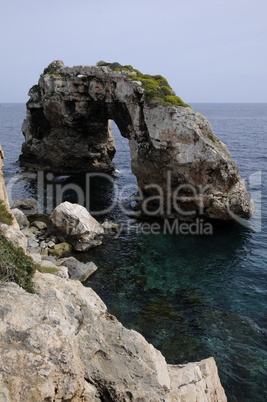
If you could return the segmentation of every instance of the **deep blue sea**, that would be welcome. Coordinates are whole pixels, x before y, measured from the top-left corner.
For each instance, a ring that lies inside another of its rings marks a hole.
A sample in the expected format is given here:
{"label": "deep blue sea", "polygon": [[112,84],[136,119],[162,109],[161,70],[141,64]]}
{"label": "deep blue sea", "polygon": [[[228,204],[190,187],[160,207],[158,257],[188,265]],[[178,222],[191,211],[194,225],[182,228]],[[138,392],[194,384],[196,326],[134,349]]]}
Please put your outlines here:
{"label": "deep blue sea", "polygon": [[[140,229],[140,224],[134,219],[128,217],[116,204],[111,212],[101,217],[120,222],[123,226],[122,232],[117,236],[110,234],[104,239],[103,245],[83,254],[75,255],[82,261],[94,260],[99,270],[84,284],[93,288],[105,302],[109,309],[126,327],[135,329],[163,353],[168,363],[174,364],[200,360],[211,356],[215,358],[222,383],[230,402],[262,402],[267,400],[267,191],[266,183],[267,154],[267,104],[192,104],[193,109],[203,114],[213,125],[215,133],[227,146],[240,171],[242,177],[247,181],[249,190],[257,205],[256,219],[252,219],[251,228],[236,223],[214,225],[214,234],[210,236],[144,234]],[[23,173],[17,162],[23,140],[21,125],[26,113],[24,104],[1,104],[0,109],[0,139],[6,157],[4,171],[7,186],[12,198],[37,197],[36,175]],[[114,161],[118,170],[113,177],[119,189],[129,186],[124,195],[132,195],[137,183],[131,172],[128,140],[121,136],[117,128],[113,123],[117,153]],[[115,193],[112,183],[104,180],[100,182],[93,182],[91,188],[91,208],[96,210],[109,205],[123,194]],[[74,177],[56,177],[53,184],[64,185],[74,181],[84,187],[84,176]],[[66,200],[74,197],[66,191]]]}

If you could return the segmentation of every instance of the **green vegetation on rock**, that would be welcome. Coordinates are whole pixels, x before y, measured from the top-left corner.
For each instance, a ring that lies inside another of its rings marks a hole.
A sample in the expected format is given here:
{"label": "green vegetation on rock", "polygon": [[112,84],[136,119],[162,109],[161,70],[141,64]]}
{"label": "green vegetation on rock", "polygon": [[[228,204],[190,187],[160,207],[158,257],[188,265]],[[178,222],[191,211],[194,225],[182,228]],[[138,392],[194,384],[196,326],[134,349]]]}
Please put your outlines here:
{"label": "green vegetation on rock", "polygon": [[40,273],[44,273],[55,274],[59,272],[59,269],[55,267],[47,267],[49,266],[45,267],[40,265],[41,264],[36,264],[36,268]]}
{"label": "green vegetation on rock", "polygon": [[0,202],[0,223],[5,223],[3,224],[11,225],[13,221],[13,215],[7,210],[5,205],[3,201],[1,199]]}
{"label": "green vegetation on rock", "polygon": [[31,258],[25,255],[24,249],[15,246],[12,242],[6,239],[2,232],[0,232],[0,282],[15,282],[28,292],[33,293],[33,287],[32,280],[35,270],[35,266]]}
{"label": "green vegetation on rock", "polygon": [[45,74],[51,75],[63,77],[67,77],[70,76],[66,73],[61,72],[56,70],[54,66],[54,62],[50,63],[43,71],[43,75],[47,75]]}
{"label": "green vegetation on rock", "polygon": [[208,138],[213,142],[216,143],[216,139],[215,138],[212,134],[208,134]]}
{"label": "green vegetation on rock", "polygon": [[216,144],[222,145],[222,143],[212,134],[208,134],[208,138],[213,142]]}
{"label": "green vegetation on rock", "polygon": [[142,74],[139,70],[135,69],[130,65],[123,66],[116,62],[112,63],[108,63],[104,61],[99,61],[96,66],[107,66],[114,71],[121,71],[127,73],[127,77],[135,81],[140,81],[145,91],[145,99],[147,103],[151,105],[161,103],[166,106],[172,106],[191,107],[182,101],[180,97],[176,96],[174,92],[166,79],[160,75],[156,75],[152,76],[147,74]]}
{"label": "green vegetation on rock", "polygon": [[31,96],[27,103],[26,102],[27,107],[30,103],[37,101],[38,103],[41,99],[41,89],[39,85],[37,83],[30,88],[28,95],[30,95]]}
{"label": "green vegetation on rock", "polygon": [[37,95],[41,95],[41,90],[39,85],[37,84],[35,85],[34,85],[30,88],[29,92],[33,94],[34,93],[39,94]]}

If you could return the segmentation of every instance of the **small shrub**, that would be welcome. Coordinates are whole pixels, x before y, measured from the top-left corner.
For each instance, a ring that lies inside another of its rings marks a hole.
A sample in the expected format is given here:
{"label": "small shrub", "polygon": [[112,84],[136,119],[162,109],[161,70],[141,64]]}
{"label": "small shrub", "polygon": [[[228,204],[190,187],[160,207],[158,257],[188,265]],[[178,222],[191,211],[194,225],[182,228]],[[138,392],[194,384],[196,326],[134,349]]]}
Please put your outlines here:
{"label": "small shrub", "polygon": [[109,64],[109,66],[112,70],[119,69],[117,68],[121,69],[123,66],[119,63],[117,62],[112,62],[114,63]]}
{"label": "small shrub", "polygon": [[0,282],[15,282],[28,292],[32,293],[34,292],[33,287],[32,280],[35,270],[35,266],[31,258],[25,255],[24,250],[15,246],[12,242],[6,239],[2,232],[0,232]]}
{"label": "small shrub", "polygon": [[171,88],[168,82],[163,76],[159,75],[156,75],[151,77],[156,80],[160,86],[165,86],[171,89]]}
{"label": "small shrub", "polygon": [[166,95],[166,101],[172,105],[176,106],[189,107],[190,107],[190,106],[186,104],[182,101],[180,97],[172,95],[168,95],[167,97]]}
{"label": "small shrub", "polygon": [[54,62],[50,63],[43,71],[43,75],[49,74],[47,75],[53,75],[61,77],[67,77],[71,76],[69,74],[58,71],[55,69]]}
{"label": "small shrub", "polygon": [[53,74],[55,72],[54,68],[53,63],[50,63],[43,71],[44,76],[46,74]]}
{"label": "small shrub", "polygon": [[108,64],[108,63],[102,60],[101,60],[97,62],[96,65],[97,66],[107,66]]}
{"label": "small shrub", "polygon": [[172,93],[171,89],[166,86],[161,86],[160,89],[161,91],[165,96],[172,95]]}
{"label": "small shrub", "polygon": [[13,215],[7,210],[5,205],[3,201],[1,199],[0,201],[0,222],[8,225],[12,225],[13,219]]}
{"label": "small shrub", "polygon": [[30,89],[28,93],[28,94],[30,97],[30,99],[26,102],[27,107],[33,102],[37,102],[41,101],[41,89],[39,85],[33,85]]}
{"label": "small shrub", "polygon": [[40,92],[41,90],[38,84],[35,84],[37,85],[34,85],[30,88],[29,92],[32,93],[37,93],[38,95],[42,92]]}
{"label": "small shrub", "polygon": [[127,71],[133,74],[127,74],[127,77],[131,79],[136,81],[140,81],[145,91],[145,99],[148,104],[152,107],[159,103],[160,103],[166,106],[174,106],[191,107],[184,103],[179,97],[175,96],[173,91],[167,80],[161,75],[156,75],[142,74],[139,70],[135,69],[130,65],[126,65],[122,66],[117,62],[113,63],[107,63],[102,61],[97,63],[98,66],[106,65],[114,71]]}

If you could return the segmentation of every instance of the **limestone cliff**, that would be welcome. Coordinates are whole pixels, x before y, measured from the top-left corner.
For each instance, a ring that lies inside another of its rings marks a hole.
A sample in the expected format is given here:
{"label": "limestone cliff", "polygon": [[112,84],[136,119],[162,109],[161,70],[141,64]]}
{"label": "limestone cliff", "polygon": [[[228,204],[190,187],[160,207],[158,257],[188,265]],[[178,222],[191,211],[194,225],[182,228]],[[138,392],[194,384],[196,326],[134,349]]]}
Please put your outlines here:
{"label": "limestone cliff", "polygon": [[36,294],[30,294],[21,289],[18,285],[10,283],[1,286],[0,299],[1,322],[0,329],[0,401],[5,402],[70,401],[159,402],[183,401],[202,402],[226,402],[226,397],[218,376],[216,365],[212,357],[201,362],[177,366],[168,366],[163,356],[137,332],[124,328],[115,317],[108,313],[105,305],[92,289],[86,288],[78,281],[66,280],[53,275],[37,273],[35,277]]}
{"label": "limestone cliff", "polygon": [[[241,179],[238,170],[225,145],[217,139],[209,122],[174,95],[165,79],[160,76],[149,77],[129,67],[110,69],[111,65],[101,66],[85,66],[65,67],[62,61],[54,61],[40,77],[38,85],[33,86],[29,92],[30,98],[27,104],[27,116],[22,128],[25,138],[25,142],[22,148],[21,163],[31,169],[43,169],[55,172],[114,172],[112,160],[115,152],[115,146],[109,123],[110,119],[114,120],[118,126],[122,135],[128,138],[130,143],[132,170],[145,197],[159,195],[158,199],[154,198],[148,209],[155,211],[157,215],[176,217],[188,212],[219,219],[232,219],[232,213],[242,217],[250,217],[254,211],[253,203],[247,193],[245,182]],[[160,196],[163,200],[163,204],[159,205]]]}

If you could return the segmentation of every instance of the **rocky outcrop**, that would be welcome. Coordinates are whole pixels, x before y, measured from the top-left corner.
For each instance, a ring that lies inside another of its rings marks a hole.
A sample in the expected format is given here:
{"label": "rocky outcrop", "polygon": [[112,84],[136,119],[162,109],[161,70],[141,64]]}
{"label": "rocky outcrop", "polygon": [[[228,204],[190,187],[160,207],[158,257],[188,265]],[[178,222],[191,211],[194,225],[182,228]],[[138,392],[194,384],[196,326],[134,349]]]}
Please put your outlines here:
{"label": "rocky outcrop", "polygon": [[11,205],[12,209],[16,209],[15,208],[20,210],[26,215],[36,214],[37,210],[37,202],[35,199],[31,198],[26,198],[22,199],[17,199],[13,201]]}
{"label": "rocky outcrop", "polygon": [[77,260],[76,258],[72,257],[61,259],[59,264],[60,266],[64,266],[68,268],[68,275],[70,279],[76,280],[80,280],[81,282],[85,282],[97,269],[97,267],[93,262],[83,263]]}
{"label": "rocky outcrop", "polygon": [[168,365],[168,372],[170,377],[171,387],[170,398],[171,402],[190,402],[192,401],[203,402],[226,401],[226,397],[223,389],[221,386],[215,361],[212,357],[195,363],[189,363],[185,365]]}
{"label": "rocky outcrop", "polygon": [[67,242],[71,244],[76,251],[84,251],[101,244],[101,238],[104,233],[104,229],[102,227],[90,214],[85,207],[78,204],[73,204],[66,201],[56,207],[50,217],[52,225],[63,235]]}
{"label": "rocky outcrop", "polygon": [[8,240],[9,240],[17,247],[21,247],[25,252],[27,248],[27,239],[23,233],[18,229],[17,229],[14,227],[6,224],[0,223],[0,230]]}
{"label": "rocky outcrop", "polygon": [[12,208],[11,211],[15,217],[18,223],[20,229],[22,229],[28,227],[30,224],[26,216],[20,209],[16,208]]}
{"label": "rocky outcrop", "polygon": [[219,380],[215,363],[212,358],[196,363],[183,366],[168,366],[162,355],[137,332],[125,329],[115,318],[108,313],[105,305],[92,289],[86,288],[78,281],[66,280],[54,275],[37,273],[35,279],[36,294],[29,294],[13,283],[1,284],[0,301],[1,320],[0,333],[0,398],[2,402],[43,401],[60,401],[64,400],[81,401],[125,401],[153,402],[162,401],[186,401],[225,402],[226,398]]}
{"label": "rocky outcrop", "polygon": [[[109,119],[113,119],[118,126],[122,135],[130,140],[132,171],[136,175],[142,195],[140,202],[141,213],[146,215],[191,217],[199,215],[220,219],[232,219],[233,214],[243,217],[250,217],[255,209],[247,193],[245,182],[241,179],[238,170],[225,145],[217,139],[209,122],[201,115],[195,112],[176,97],[163,77],[143,75],[129,66],[122,67],[115,62],[115,72],[108,66],[85,66],[65,67],[62,61],[55,61],[48,67],[40,77],[38,85],[33,86],[29,93],[30,99],[27,104],[27,116],[22,128],[25,139],[22,149],[21,163],[31,169],[43,169],[55,172],[114,172],[114,166],[112,161],[115,151],[113,136],[110,127]],[[171,94],[166,97],[163,93]],[[145,200],[150,199],[149,205]]]}

